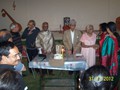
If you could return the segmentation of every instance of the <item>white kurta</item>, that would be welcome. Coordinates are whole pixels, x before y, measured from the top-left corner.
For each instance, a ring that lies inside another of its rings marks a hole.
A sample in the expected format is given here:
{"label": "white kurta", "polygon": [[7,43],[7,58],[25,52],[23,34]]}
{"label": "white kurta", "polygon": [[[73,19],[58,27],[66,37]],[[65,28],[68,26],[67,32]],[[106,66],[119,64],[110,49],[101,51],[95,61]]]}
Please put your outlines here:
{"label": "white kurta", "polygon": [[53,48],[54,44],[53,46],[54,42],[53,44],[54,41],[52,33],[48,30],[46,31],[40,32],[36,38],[36,47],[41,48],[46,52],[49,53],[47,52],[52,52]]}

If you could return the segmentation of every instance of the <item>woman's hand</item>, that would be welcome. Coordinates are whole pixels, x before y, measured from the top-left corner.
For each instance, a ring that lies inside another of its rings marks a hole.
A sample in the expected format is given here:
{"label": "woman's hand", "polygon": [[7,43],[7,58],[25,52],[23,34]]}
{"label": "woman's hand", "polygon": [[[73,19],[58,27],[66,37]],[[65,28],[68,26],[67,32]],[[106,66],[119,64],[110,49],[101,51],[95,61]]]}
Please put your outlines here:
{"label": "woman's hand", "polygon": [[94,45],[93,46],[94,49],[98,49],[99,47],[100,46],[96,44]]}

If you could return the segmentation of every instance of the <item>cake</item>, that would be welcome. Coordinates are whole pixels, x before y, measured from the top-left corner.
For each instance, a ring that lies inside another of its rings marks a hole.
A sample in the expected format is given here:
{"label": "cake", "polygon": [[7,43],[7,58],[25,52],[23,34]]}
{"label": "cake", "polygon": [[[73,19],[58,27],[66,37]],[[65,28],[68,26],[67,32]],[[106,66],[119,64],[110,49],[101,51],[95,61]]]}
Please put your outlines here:
{"label": "cake", "polygon": [[81,53],[78,53],[74,56],[78,57],[83,56]]}
{"label": "cake", "polygon": [[57,54],[59,53],[55,54],[54,55],[53,59],[49,60],[49,64],[54,67],[59,67],[64,66],[64,62],[63,55],[61,54]]}
{"label": "cake", "polygon": [[63,59],[63,58],[62,54],[54,54],[54,59],[58,60]]}

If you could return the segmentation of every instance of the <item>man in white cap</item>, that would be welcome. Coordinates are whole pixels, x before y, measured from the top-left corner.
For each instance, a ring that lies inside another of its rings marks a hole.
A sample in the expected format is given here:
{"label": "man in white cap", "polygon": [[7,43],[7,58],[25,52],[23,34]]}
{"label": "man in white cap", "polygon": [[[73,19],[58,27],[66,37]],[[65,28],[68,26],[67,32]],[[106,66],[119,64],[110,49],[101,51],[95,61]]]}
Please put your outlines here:
{"label": "man in white cap", "polygon": [[73,18],[71,21],[70,19],[70,30],[66,30],[64,33],[63,37],[63,41],[66,51],[66,53],[70,55],[73,54],[80,53],[81,44],[80,46],[81,43],[80,40],[82,33],[78,30],[74,29],[76,28],[76,22]]}

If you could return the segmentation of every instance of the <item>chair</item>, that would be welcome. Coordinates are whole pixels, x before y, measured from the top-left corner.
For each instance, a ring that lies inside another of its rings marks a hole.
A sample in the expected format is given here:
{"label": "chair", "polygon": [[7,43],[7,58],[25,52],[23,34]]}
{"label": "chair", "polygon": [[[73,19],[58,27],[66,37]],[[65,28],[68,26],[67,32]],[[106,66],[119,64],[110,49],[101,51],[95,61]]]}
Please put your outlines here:
{"label": "chair", "polygon": [[[30,62],[30,60],[27,52],[26,49],[23,49],[22,54],[22,58],[27,58],[28,62]],[[34,78],[35,78],[35,74],[33,69],[31,68],[32,73]]]}

